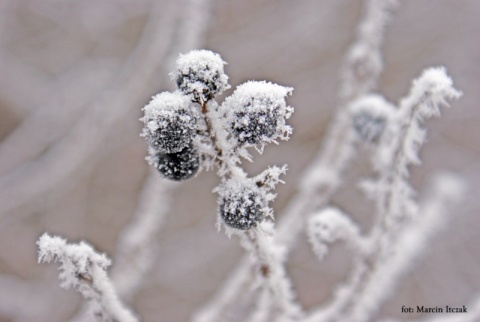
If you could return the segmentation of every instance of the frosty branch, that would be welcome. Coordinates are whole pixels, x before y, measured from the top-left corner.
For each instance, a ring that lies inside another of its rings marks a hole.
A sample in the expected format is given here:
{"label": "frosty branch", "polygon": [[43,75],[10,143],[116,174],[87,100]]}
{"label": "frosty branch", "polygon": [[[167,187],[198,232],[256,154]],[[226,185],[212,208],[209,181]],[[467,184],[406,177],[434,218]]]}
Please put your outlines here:
{"label": "frosty branch", "polygon": [[149,163],[157,169],[164,178],[177,181],[185,180],[193,176],[201,169],[208,169],[216,165],[221,182],[214,191],[218,193],[218,228],[223,227],[228,235],[237,234],[241,239],[241,243],[250,254],[258,273],[259,282],[263,291],[265,301],[273,301],[282,313],[291,316],[299,316],[300,308],[294,303],[291,288],[283,267],[283,250],[274,242],[272,225],[273,211],[268,205],[276,196],[271,192],[280,181],[280,175],[285,173],[286,167],[271,167],[254,177],[249,177],[239,165],[242,158],[252,160],[248,148],[254,148],[261,153],[266,144],[288,139],[293,129],[285,123],[294,110],[286,104],[285,99],[293,89],[264,81],[249,81],[239,86],[220,106],[213,98],[229,88],[228,79],[223,67],[225,63],[219,55],[205,50],[197,50],[180,56],[177,61],[176,70],[171,74],[177,84],[178,90],[174,92],[163,92],[153,97],[151,101],[144,109],[145,115],[141,120],[146,124],[142,133],[149,143]]}
{"label": "frosty branch", "polygon": [[63,239],[59,237],[52,237],[47,234],[43,234],[40,238],[37,243],[39,249],[38,258],[39,262],[44,262],[48,263],[54,261],[60,262],[60,274],[61,286],[66,289],[73,288],[77,289],[90,304],[90,309],[97,321],[104,322],[134,322],[139,320],[127,309],[123,305],[120,301],[111,282],[108,277],[106,271],[111,262],[104,254],[99,254],[94,251],[92,247],[84,242],[77,244],[69,244]]}

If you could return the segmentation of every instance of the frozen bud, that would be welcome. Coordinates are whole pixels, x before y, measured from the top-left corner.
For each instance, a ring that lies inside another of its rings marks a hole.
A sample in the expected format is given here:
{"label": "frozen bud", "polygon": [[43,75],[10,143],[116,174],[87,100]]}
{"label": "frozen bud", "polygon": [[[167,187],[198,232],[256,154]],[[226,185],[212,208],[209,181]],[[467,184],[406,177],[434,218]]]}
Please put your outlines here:
{"label": "frozen bud", "polygon": [[219,215],[226,226],[241,230],[247,230],[252,228],[262,221],[269,212],[267,204],[267,199],[264,190],[259,188],[252,180],[246,179],[231,179],[215,190],[219,192]]}
{"label": "frozen bud", "polygon": [[178,181],[189,179],[197,173],[199,168],[200,162],[199,154],[194,146],[191,144],[179,152],[175,153],[166,153],[151,151],[151,155],[149,158],[150,163],[166,178],[171,180]]}
{"label": "frozen bud", "polygon": [[178,92],[171,93],[169,92],[163,92],[153,97],[149,104],[145,106],[144,110],[145,116],[141,119],[145,124],[142,134],[149,143],[151,147],[158,151],[165,153],[176,153],[181,151],[190,144],[196,132],[196,122],[195,109],[188,97],[185,96]]}
{"label": "frozen bud", "polygon": [[308,234],[309,240],[313,247],[313,249],[319,259],[323,259],[328,252],[328,244],[341,240],[346,242],[353,247],[359,245],[359,240],[360,236],[358,227],[350,218],[337,208],[329,207],[315,214],[309,219],[308,226]]}
{"label": "frozen bud", "polygon": [[382,96],[373,94],[361,97],[352,103],[349,108],[351,115],[354,129],[358,136],[363,142],[370,143],[377,143],[384,132],[387,125],[395,108],[392,104],[386,101]]}
{"label": "frozen bud", "polygon": [[291,115],[294,109],[286,104],[286,98],[294,89],[263,81],[249,81],[239,86],[231,96],[227,97],[222,105],[222,112],[226,114],[227,118],[227,128],[231,135],[235,145],[245,146],[258,145],[262,145],[280,139],[288,139],[293,129],[285,123]]}
{"label": "frozen bud", "polygon": [[179,90],[185,94],[190,96],[193,101],[200,102],[205,102],[229,88],[228,77],[224,72],[224,67],[225,63],[220,56],[220,55],[207,50],[193,50],[186,54],[180,55],[176,62],[176,70],[171,74],[176,82]]}

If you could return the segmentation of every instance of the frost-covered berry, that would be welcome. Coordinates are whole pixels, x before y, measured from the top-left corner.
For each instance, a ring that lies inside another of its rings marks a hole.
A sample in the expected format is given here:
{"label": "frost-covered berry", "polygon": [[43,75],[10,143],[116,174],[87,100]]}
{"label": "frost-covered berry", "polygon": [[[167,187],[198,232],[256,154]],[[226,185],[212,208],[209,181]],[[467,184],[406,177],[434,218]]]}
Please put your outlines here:
{"label": "frost-covered berry", "polygon": [[193,101],[200,102],[205,102],[229,88],[228,77],[224,72],[224,63],[220,55],[207,50],[193,50],[186,54],[180,56],[176,62],[176,69],[172,75],[180,91],[186,95],[189,95]]}
{"label": "frost-covered berry", "polygon": [[269,212],[266,195],[264,190],[257,187],[253,181],[248,179],[231,179],[217,189],[219,193],[219,215],[226,226],[241,230],[247,230],[252,228],[262,221]]}
{"label": "frost-covered berry", "polygon": [[152,148],[164,153],[175,153],[181,151],[190,144],[196,132],[197,120],[192,102],[184,95],[178,92],[171,93],[169,92],[164,92],[155,96],[144,108],[145,116],[141,119],[145,124],[142,134],[147,140]]}
{"label": "frost-covered berry", "polygon": [[179,181],[188,179],[195,175],[198,171],[200,163],[200,157],[195,147],[191,144],[183,149],[182,151],[175,153],[170,153],[154,152],[150,157],[150,164],[151,162],[165,178],[176,181]]}
{"label": "frost-covered berry", "polygon": [[352,119],[353,127],[357,135],[363,142],[370,143],[377,143],[383,134],[388,123],[395,108],[392,104],[388,102],[380,95],[371,94],[371,95],[364,96],[353,102],[349,109]]}
{"label": "frost-covered berry", "polygon": [[263,81],[249,81],[239,86],[231,96],[227,97],[221,107],[222,112],[226,115],[227,129],[230,133],[235,145],[245,146],[258,145],[262,145],[273,141],[277,139],[288,139],[292,130],[290,126],[286,125],[286,121],[291,115],[294,109],[286,105],[285,98],[291,93],[292,88],[286,87]]}

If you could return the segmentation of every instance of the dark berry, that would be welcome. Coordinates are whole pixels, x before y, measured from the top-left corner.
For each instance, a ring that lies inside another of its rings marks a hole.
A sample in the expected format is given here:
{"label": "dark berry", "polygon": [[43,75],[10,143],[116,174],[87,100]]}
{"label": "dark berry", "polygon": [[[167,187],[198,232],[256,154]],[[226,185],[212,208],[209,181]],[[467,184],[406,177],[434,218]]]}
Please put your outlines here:
{"label": "dark berry", "polygon": [[237,87],[234,93],[225,99],[221,107],[222,112],[227,116],[227,130],[230,132],[233,145],[242,146],[262,145],[280,139],[288,139],[292,130],[290,126],[286,125],[286,121],[292,113],[293,109],[286,105],[286,97],[293,89],[268,82],[250,81]]}
{"label": "dark berry", "polygon": [[184,55],[180,55],[176,63],[176,71],[172,74],[179,90],[184,94],[190,96],[192,101],[199,102],[204,102],[210,100],[216,95],[221,93],[230,87],[228,84],[228,77],[224,72],[224,62],[219,55],[207,50],[194,50]]}
{"label": "dark berry", "polygon": [[161,174],[166,178],[171,180],[178,181],[189,179],[198,172],[200,161],[200,157],[197,151],[191,143],[181,151],[176,153],[166,153],[158,152],[153,159],[153,163]]}
{"label": "dark berry", "polygon": [[364,142],[377,143],[379,140],[386,126],[386,119],[382,117],[373,117],[369,114],[364,112],[358,114],[353,117],[353,125],[354,129],[357,134]]}
{"label": "dark berry", "polygon": [[268,211],[267,202],[263,191],[257,188],[255,185],[248,181],[239,183],[235,182],[228,183],[220,188],[219,210],[219,214],[224,223],[229,227],[241,230],[247,230],[257,226],[265,217],[265,216]]}
{"label": "dark berry", "polygon": [[148,139],[152,147],[160,151],[168,153],[175,153],[180,151],[189,145],[196,131],[195,128],[195,118],[188,114],[186,110],[178,110],[175,115],[171,115],[170,117],[161,116],[156,119],[159,126],[155,131],[150,133]]}
{"label": "dark berry", "polygon": [[179,92],[170,93],[164,92],[156,95],[144,109],[145,115],[142,120],[145,124],[142,134],[154,150],[165,153],[176,153],[181,151],[192,142],[194,136],[197,130],[197,118],[195,112],[195,108],[189,98]]}
{"label": "dark berry", "polygon": [[277,132],[278,108],[276,109],[268,109],[260,111],[245,111],[235,112],[234,117],[231,123],[231,129],[234,136],[240,144],[248,143],[253,145],[269,141],[275,134]]}
{"label": "dark berry", "polygon": [[395,110],[395,107],[381,96],[376,94],[370,94],[361,97],[353,102],[349,107],[349,111],[351,115],[353,129],[361,141],[368,144],[375,144],[379,142],[382,136],[385,131],[392,114]]}

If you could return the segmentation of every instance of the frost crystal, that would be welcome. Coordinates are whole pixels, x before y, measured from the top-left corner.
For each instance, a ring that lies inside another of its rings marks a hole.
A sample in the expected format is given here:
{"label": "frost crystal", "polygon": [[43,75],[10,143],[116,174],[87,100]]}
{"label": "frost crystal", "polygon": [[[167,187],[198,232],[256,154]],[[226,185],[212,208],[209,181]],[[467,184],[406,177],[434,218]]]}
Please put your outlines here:
{"label": "frost crystal", "polygon": [[285,120],[289,118],[294,109],[286,105],[285,97],[291,93],[294,89],[263,81],[250,81],[238,86],[231,96],[227,97],[221,107],[222,112],[227,116],[227,129],[231,134],[234,145],[247,146],[269,143],[279,138],[284,140],[288,138],[292,131],[291,127],[285,124]]}
{"label": "frost crystal", "polygon": [[195,147],[191,144],[179,152],[175,153],[166,153],[150,151],[151,155],[149,159],[151,163],[165,178],[176,181],[179,181],[188,179],[195,175],[198,171],[200,163],[200,157]]}
{"label": "frost crystal", "polygon": [[382,96],[373,94],[364,96],[358,99],[351,104],[349,109],[352,116],[353,128],[362,141],[368,143],[377,143],[384,132],[387,126],[395,107],[384,99]]}
{"label": "frost crystal", "polygon": [[197,118],[195,115],[195,108],[187,97],[177,92],[172,93],[168,92],[163,92],[153,97],[149,104],[144,107],[145,116],[141,119],[145,125],[142,134],[147,140],[153,149],[166,153],[176,153],[181,151],[190,144],[196,132],[196,126]]}
{"label": "frost crystal", "polygon": [[229,88],[228,77],[224,72],[224,66],[225,62],[221,59],[220,55],[207,50],[193,50],[186,54],[180,56],[176,62],[176,70],[171,74],[181,92],[191,97],[192,101],[199,102],[205,102]]}
{"label": "frost crystal", "polygon": [[224,223],[229,227],[242,230],[247,230],[258,225],[265,217],[269,213],[269,209],[267,205],[267,198],[264,191],[258,188],[252,180],[246,179],[231,179],[216,189],[219,194],[219,214]]}

